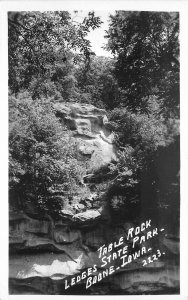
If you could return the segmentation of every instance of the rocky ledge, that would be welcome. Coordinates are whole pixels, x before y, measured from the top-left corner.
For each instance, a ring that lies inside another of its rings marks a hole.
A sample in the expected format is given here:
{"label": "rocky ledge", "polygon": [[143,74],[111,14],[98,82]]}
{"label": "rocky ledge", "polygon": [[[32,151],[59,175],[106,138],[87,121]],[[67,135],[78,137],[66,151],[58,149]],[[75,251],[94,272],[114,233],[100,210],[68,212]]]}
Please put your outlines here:
{"label": "rocky ledge", "polygon": [[[143,268],[141,258],[117,271],[115,275],[109,276],[99,283],[86,290],[86,281],[82,280],[72,287],[65,289],[66,281],[70,282],[71,278],[80,274],[95,265],[102,266],[100,261],[97,249],[103,245],[118,239],[125,234],[125,228],[129,228],[132,224],[126,223],[119,225],[115,225],[104,218],[102,218],[100,212],[90,210],[85,213],[80,213],[73,215],[69,215],[69,222],[63,218],[55,221],[46,219],[42,220],[30,218],[22,213],[12,213],[10,219],[10,264],[9,268],[10,280],[10,294],[73,294],[87,293],[96,294],[144,294],[151,293],[155,294],[175,292],[179,292],[179,269],[178,265],[179,253],[179,241],[170,237],[164,237],[161,241],[161,246],[167,254],[167,259],[157,261]],[[100,266],[95,275],[98,275],[102,270]]]}
{"label": "rocky ledge", "polygon": [[[9,269],[10,281],[10,294],[128,294],[152,294],[179,293],[179,240],[166,237],[159,242],[167,255],[165,260],[160,260],[151,264],[146,268],[142,267],[140,259],[125,267],[86,290],[85,279],[65,290],[66,280],[78,275],[95,265],[101,266],[97,249],[103,245],[117,240],[125,234],[125,230],[133,225],[124,220],[114,221],[107,208],[107,199],[104,193],[98,194],[91,189],[93,183],[97,184],[96,179],[92,171],[108,165],[113,160],[117,160],[116,153],[116,148],[113,143],[113,135],[105,111],[88,104],[68,103],[56,103],[54,107],[58,118],[70,129],[77,143],[79,153],[88,160],[90,173],[86,172],[83,182],[90,191],[89,195],[60,211],[57,220],[48,215],[42,216],[35,214],[31,214],[31,208],[24,212],[11,210],[9,218],[10,222],[10,265]],[[96,275],[100,273],[103,269],[97,268]]]}
{"label": "rocky ledge", "polygon": [[116,151],[114,146],[113,141],[114,136],[110,128],[110,124],[106,115],[106,110],[97,108],[94,106],[89,104],[71,103],[58,103],[54,105],[54,107],[57,115],[62,123],[66,124],[69,129],[73,131],[73,136],[77,139],[78,145],[78,150],[82,155],[90,158],[90,165],[95,169],[112,161],[112,160],[116,160]]}

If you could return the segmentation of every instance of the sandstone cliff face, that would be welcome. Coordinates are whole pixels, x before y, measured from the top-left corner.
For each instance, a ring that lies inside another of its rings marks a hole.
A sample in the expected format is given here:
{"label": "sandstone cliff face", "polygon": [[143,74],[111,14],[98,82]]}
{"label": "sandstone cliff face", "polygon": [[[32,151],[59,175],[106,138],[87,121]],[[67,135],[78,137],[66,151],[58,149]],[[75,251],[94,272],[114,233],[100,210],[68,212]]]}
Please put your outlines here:
{"label": "sandstone cliff face", "polygon": [[[94,285],[86,291],[84,280],[65,291],[65,280],[80,273],[96,264],[100,266],[97,249],[101,246],[117,240],[125,234],[125,229],[133,225],[124,220],[115,223],[106,206],[108,199],[91,191],[85,202],[78,201],[74,207],[62,210],[59,219],[54,220],[49,216],[34,218],[23,212],[10,211],[10,265],[9,269],[10,279],[10,294],[119,294],[170,293],[171,290],[178,290],[179,285],[178,278],[179,268],[177,267],[179,242],[167,237],[160,241],[169,254],[166,261],[158,261],[142,269],[139,260],[116,272],[115,276],[109,276],[98,285]],[[89,190],[93,177],[93,172],[108,164],[113,160],[117,160],[115,147],[113,143],[113,134],[110,129],[110,125],[106,116],[106,112],[91,105],[74,103],[56,103],[55,108],[58,118],[71,130],[81,156],[85,157],[89,162],[89,167],[83,180]]]}
{"label": "sandstone cliff face", "polygon": [[92,105],[75,103],[74,104],[66,103],[59,103],[54,105],[57,115],[61,121],[66,124],[68,128],[74,132],[74,136],[77,140],[78,144],[78,150],[82,155],[90,157],[90,165],[95,169],[100,167],[108,163],[113,160],[116,160],[115,147],[113,144],[113,134],[109,128],[110,126],[106,115],[106,111],[102,109],[97,108]]}

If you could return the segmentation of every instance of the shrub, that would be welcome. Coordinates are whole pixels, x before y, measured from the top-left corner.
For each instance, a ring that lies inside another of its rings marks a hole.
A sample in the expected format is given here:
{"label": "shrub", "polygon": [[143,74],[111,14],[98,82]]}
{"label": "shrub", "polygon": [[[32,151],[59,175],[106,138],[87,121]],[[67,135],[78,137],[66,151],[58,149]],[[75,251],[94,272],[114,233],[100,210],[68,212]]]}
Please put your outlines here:
{"label": "shrub", "polygon": [[13,96],[8,97],[10,102],[9,107],[10,124],[9,131],[9,168],[10,190],[11,199],[18,200],[24,210],[27,201],[32,201],[34,206],[49,210],[53,206],[51,200],[54,195],[69,195],[74,192],[80,179],[80,167],[76,159],[76,146],[68,130],[60,124],[54,113],[52,104],[45,99],[37,100],[33,101],[27,94],[19,94],[17,98]]}

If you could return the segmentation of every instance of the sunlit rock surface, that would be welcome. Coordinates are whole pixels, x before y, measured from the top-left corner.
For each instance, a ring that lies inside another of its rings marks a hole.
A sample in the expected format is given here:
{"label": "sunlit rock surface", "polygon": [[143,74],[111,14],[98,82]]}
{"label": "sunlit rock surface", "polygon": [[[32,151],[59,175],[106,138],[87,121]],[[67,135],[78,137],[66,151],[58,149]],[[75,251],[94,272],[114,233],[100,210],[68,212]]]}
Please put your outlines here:
{"label": "sunlit rock surface", "polygon": [[113,144],[113,134],[109,128],[109,123],[106,115],[106,111],[102,109],[97,108],[92,105],[88,104],[72,103],[58,103],[54,105],[57,115],[63,123],[67,125],[69,129],[73,131],[74,135],[78,142],[79,147],[78,148],[80,153],[86,156],[90,156],[90,161],[91,167],[95,168],[110,162],[111,161],[116,159],[115,148]]}
{"label": "sunlit rock surface", "polygon": [[[109,245],[112,241],[116,241],[122,236],[126,236],[128,229],[135,225],[124,219],[115,221],[107,209],[108,199],[105,195],[105,191],[100,193],[91,190],[89,194],[84,195],[83,199],[79,199],[70,207],[66,207],[59,212],[59,218],[54,220],[47,215],[42,217],[35,214],[29,214],[29,209],[25,212],[21,212],[10,210],[9,218],[10,222],[10,264],[9,268],[10,284],[9,290],[11,294],[50,294],[55,295],[62,294],[123,294],[127,295],[138,294],[167,294],[179,292],[179,237],[165,236],[159,241],[159,247],[167,254],[164,258],[150,264],[146,267],[142,267],[142,260],[140,259],[122,268],[112,275],[87,289],[85,279],[65,290],[65,281],[96,265],[101,267],[101,261],[98,256],[98,248],[105,244]],[[84,175],[82,184],[87,186],[88,190],[93,185],[97,185],[101,178],[99,174],[97,179],[93,171],[107,165],[113,160],[117,160],[115,147],[113,143],[113,135],[105,111],[88,104],[68,103],[56,103],[55,108],[57,116],[72,132],[78,146],[78,152],[89,161],[90,172]],[[95,275],[99,274],[103,270],[99,268]],[[152,245],[149,240],[148,246]],[[110,263],[115,265],[115,261]],[[102,176],[104,181],[104,172]]]}

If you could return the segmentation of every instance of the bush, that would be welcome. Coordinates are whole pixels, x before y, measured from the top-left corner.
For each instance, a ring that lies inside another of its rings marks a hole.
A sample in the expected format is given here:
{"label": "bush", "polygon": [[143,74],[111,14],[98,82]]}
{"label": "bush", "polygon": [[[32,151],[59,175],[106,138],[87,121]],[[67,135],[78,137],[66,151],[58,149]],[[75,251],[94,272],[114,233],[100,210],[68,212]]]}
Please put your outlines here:
{"label": "bush", "polygon": [[9,161],[10,163],[9,168],[10,190],[11,199],[17,200],[24,210],[27,201],[32,201],[33,205],[40,208],[49,210],[52,206],[51,198],[57,195],[69,195],[73,193],[76,188],[79,181],[81,172],[80,167],[76,159],[76,146],[70,134],[66,128],[62,126],[56,117],[51,103],[45,99],[37,100],[33,101],[27,94],[20,94],[16,99],[13,95],[9,97],[10,124],[9,131]]}
{"label": "bush", "polygon": [[[149,204],[154,209],[160,203],[157,203],[161,188],[160,178],[163,178],[162,173],[162,168],[159,163],[163,154],[163,153],[170,152],[166,149],[172,149],[173,146],[177,141],[179,133],[179,122],[175,119],[166,120],[153,109],[149,115],[132,113],[126,109],[115,108],[110,115],[110,119],[113,125],[115,137],[115,142],[119,149],[118,154],[118,162],[115,164],[111,164],[111,174],[113,174],[113,179],[108,193],[112,200],[112,208],[114,207],[113,198],[116,195],[120,196],[115,198],[116,202],[120,199],[119,207],[122,207],[122,196],[126,209],[131,203],[132,200],[140,202],[145,201],[147,209]],[[171,182],[174,180],[178,170],[173,170]],[[165,165],[167,161],[167,156],[162,163],[161,164]],[[116,209],[117,209],[119,203],[115,203]],[[174,153],[174,160],[178,154]]]}

